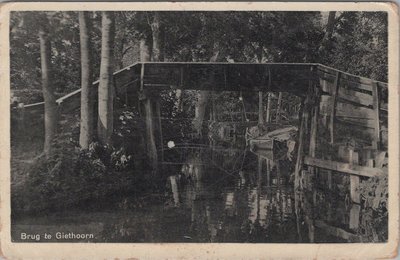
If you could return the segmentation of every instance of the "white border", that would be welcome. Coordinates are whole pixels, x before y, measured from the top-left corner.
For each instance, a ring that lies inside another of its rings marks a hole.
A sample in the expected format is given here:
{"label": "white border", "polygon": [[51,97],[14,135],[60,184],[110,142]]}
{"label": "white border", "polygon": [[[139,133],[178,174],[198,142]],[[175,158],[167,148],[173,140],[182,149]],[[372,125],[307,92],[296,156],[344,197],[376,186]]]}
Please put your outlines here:
{"label": "white border", "polygon": [[[336,258],[347,259],[394,258],[397,254],[397,250],[399,230],[399,200],[398,196],[399,184],[399,75],[399,26],[398,7],[393,3],[352,3],[338,2],[328,3],[318,2],[297,3],[269,2],[264,3],[252,2],[202,2],[190,3],[186,2],[166,3],[161,2],[145,3],[87,3],[8,3],[0,5],[0,24],[1,28],[0,45],[0,108],[3,115],[0,119],[0,132],[1,230],[0,238],[1,254],[10,259],[22,258],[27,259],[82,259],[115,258],[162,259],[166,258],[173,259],[179,258],[184,259],[245,259],[288,258]],[[116,243],[107,244],[91,243],[84,244],[78,243],[10,243],[10,164],[9,97],[10,93],[9,82],[9,11],[28,11],[39,10],[57,11],[88,10],[179,10],[183,11],[198,10],[232,10],[297,11],[351,11],[383,11],[388,12],[389,20],[389,163],[389,188],[390,192],[389,203],[389,242],[377,244],[261,244],[190,244],[170,243],[138,244]]]}

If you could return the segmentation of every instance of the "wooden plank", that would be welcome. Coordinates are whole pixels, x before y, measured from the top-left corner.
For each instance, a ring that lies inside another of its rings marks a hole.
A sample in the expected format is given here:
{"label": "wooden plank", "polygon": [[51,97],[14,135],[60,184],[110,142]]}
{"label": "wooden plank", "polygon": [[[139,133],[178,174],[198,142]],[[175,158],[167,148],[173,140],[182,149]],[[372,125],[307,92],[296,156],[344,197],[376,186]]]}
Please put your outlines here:
{"label": "wooden plank", "polygon": [[359,76],[353,75],[349,73],[343,73],[343,79],[348,80],[346,81],[351,81],[355,83],[357,83],[365,85],[370,85],[372,83],[372,79],[366,78]]}
{"label": "wooden plank", "polygon": [[388,152],[384,151],[376,151],[375,158],[375,167],[378,168],[382,168],[385,160],[386,154]]}
{"label": "wooden plank", "polygon": [[321,85],[320,83],[321,89],[322,91],[329,94],[330,95],[332,95],[333,94],[334,82],[326,81],[327,80],[322,80]]}
{"label": "wooden plank", "polygon": [[[332,96],[334,96],[336,92],[338,96],[344,103],[345,101],[349,102],[362,105],[363,106],[372,106],[373,102],[373,100],[372,95],[365,93],[360,92],[355,90],[349,89],[344,88],[340,86],[335,87],[336,81],[332,84],[328,82],[324,81],[321,87],[324,92],[328,93]],[[338,88],[337,92],[334,91]]]}
{"label": "wooden plank", "polygon": [[353,230],[357,230],[359,227],[361,206],[357,204],[353,204],[350,210],[350,217],[349,224],[349,228]]}
{"label": "wooden plank", "polygon": [[[321,95],[321,103],[323,103],[324,107],[330,111],[331,103],[330,105],[332,97],[328,95]],[[371,108],[357,106],[356,104],[346,103],[346,100],[338,100],[337,104],[344,104],[339,106],[345,107],[349,107],[349,105],[350,105],[357,108],[358,107],[368,109],[372,109],[372,105],[373,106],[371,103]],[[382,99],[381,99],[379,103],[380,109],[380,113],[383,114],[387,114],[388,108],[388,103],[384,103]],[[321,113],[323,111],[325,111],[321,109]],[[348,99],[347,101],[349,101]]]}
{"label": "wooden plank", "polygon": [[352,175],[355,175],[367,177],[372,177],[381,175],[383,173],[382,169],[362,166],[350,164],[351,163],[344,163],[335,161],[320,159],[308,156],[305,156],[304,160],[304,164],[317,167],[335,171]]}
{"label": "wooden plank", "polygon": [[29,104],[22,106],[25,108],[27,108],[32,109],[37,108],[41,109],[44,108],[44,102],[39,102],[37,103]]}
{"label": "wooden plank", "polygon": [[359,151],[361,159],[361,165],[368,165],[368,161],[372,158],[373,154],[373,151],[375,151],[371,148],[364,148]]}
{"label": "wooden plank", "polygon": [[330,74],[320,70],[317,70],[317,75],[318,75],[320,80],[328,81],[329,82],[334,83],[335,78],[335,74]]}
{"label": "wooden plank", "polygon": [[[335,115],[339,117],[358,118],[364,118],[373,119],[375,115],[374,111],[370,108],[356,106],[351,104],[340,102],[342,101],[337,101],[336,104],[336,110]],[[332,115],[333,111],[333,101],[334,103],[333,97],[323,95],[321,96],[320,109],[320,114],[323,115]]]}
{"label": "wooden plank", "polygon": [[353,75],[349,73],[345,72],[329,67],[325,66],[320,64],[317,69],[323,72],[335,75],[335,73],[339,72],[342,74],[343,78],[343,79],[351,81],[358,83],[365,84],[367,85],[372,83],[372,81],[371,79],[359,76]]}
{"label": "wooden plank", "polygon": [[[168,63],[158,64],[150,63],[146,63],[145,83],[154,84],[182,85],[187,89],[199,89],[197,90],[208,89],[212,86],[215,86],[215,90],[226,90],[237,91],[241,90],[252,91],[268,90],[269,86],[276,91],[284,90],[285,91],[297,91],[303,94],[305,93],[310,77],[317,79],[314,75],[309,75],[308,71],[312,65],[304,66],[293,64],[292,65],[266,64],[214,63],[204,63],[200,64],[196,63],[190,63],[185,66],[185,82],[181,82],[180,65]],[[270,86],[267,85],[265,71],[269,66],[273,66],[274,70],[274,79]],[[215,71],[215,79],[211,82],[208,76]]]}
{"label": "wooden plank", "polygon": [[342,80],[340,86],[344,88],[351,88],[356,90],[357,92],[357,89],[366,91],[371,92],[372,92],[372,85],[370,84],[365,84],[359,83],[342,78]]}
{"label": "wooden plank", "polygon": [[339,117],[337,115],[336,119],[336,123],[337,122],[340,124],[352,125],[365,128],[374,129],[374,124],[373,120],[366,118],[368,119],[363,118]]}
{"label": "wooden plank", "polygon": [[336,123],[341,125],[337,127],[336,138],[336,142],[342,142],[346,143],[350,140],[354,139],[355,142],[361,146],[365,147],[366,146],[370,146],[372,141],[373,132],[374,130],[370,128],[361,127],[353,125],[347,124],[341,124],[341,122],[337,120]]}
{"label": "wooden plank", "polygon": [[340,77],[340,73],[338,72],[337,71],[333,88],[332,99],[331,101],[332,107],[330,115],[330,126],[329,124],[330,132],[330,143],[333,144],[334,142],[334,120],[336,115],[336,111],[337,95]]}
{"label": "wooden plank", "polygon": [[337,72],[338,71],[334,69],[326,66],[321,65],[319,66],[318,67],[318,71],[320,71],[324,73],[331,74],[335,76]]}
{"label": "wooden plank", "polygon": [[344,101],[348,101],[353,103],[358,104],[365,106],[372,106],[373,104],[373,98],[371,95],[359,92],[356,91],[343,88],[339,88],[338,95],[339,98]]}
{"label": "wooden plank", "polygon": [[379,149],[380,147],[380,118],[379,107],[380,109],[379,102],[380,102],[379,93],[377,82],[374,82],[373,85],[373,103],[374,119],[375,131],[374,138],[372,146],[376,149]]}

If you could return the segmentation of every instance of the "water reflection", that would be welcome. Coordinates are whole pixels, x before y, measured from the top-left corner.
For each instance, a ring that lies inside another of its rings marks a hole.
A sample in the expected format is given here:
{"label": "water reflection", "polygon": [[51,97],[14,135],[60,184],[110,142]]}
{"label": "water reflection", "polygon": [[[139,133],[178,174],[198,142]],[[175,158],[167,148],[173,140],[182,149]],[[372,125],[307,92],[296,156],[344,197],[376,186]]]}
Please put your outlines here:
{"label": "water reflection", "polygon": [[244,149],[224,149],[220,147],[205,148],[182,151],[177,159],[169,164],[164,164],[163,169],[166,179],[166,193],[123,197],[123,208],[117,203],[112,203],[99,210],[79,210],[62,214],[31,218],[27,217],[18,219],[13,224],[13,237],[17,242],[20,232],[34,232],[35,225],[39,225],[43,231],[76,232],[83,222],[96,227],[95,238],[90,241],[105,242],[222,242],[293,243],[382,241],[370,221],[373,217],[371,211],[360,206],[350,204],[348,200],[309,186],[306,192],[294,192],[290,181],[291,163],[285,160],[274,161]]}

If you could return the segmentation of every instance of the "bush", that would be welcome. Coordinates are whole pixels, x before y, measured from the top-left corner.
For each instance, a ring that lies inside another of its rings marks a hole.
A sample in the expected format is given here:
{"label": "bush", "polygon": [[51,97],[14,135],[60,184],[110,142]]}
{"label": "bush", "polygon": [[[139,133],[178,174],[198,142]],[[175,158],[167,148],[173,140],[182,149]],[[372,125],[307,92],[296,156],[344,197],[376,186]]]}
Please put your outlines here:
{"label": "bush", "polygon": [[66,208],[82,202],[103,197],[111,193],[118,191],[125,191],[133,187],[134,179],[138,177],[134,174],[135,168],[130,156],[125,153],[124,149],[116,149],[112,147],[103,146],[98,143],[92,143],[87,151],[82,150],[78,147],[74,145],[72,141],[63,139],[57,139],[54,147],[54,151],[51,157],[47,159],[42,155],[34,160],[29,167],[24,168],[22,174],[23,178],[14,182],[12,186],[12,201],[13,213],[24,212],[35,212],[51,208],[55,209]]}
{"label": "bush", "polygon": [[388,179],[387,168],[382,168],[385,169],[383,176],[376,176],[363,181],[360,184],[360,192],[363,199],[365,207],[369,207],[378,212],[382,213],[386,213],[387,209],[388,193]]}

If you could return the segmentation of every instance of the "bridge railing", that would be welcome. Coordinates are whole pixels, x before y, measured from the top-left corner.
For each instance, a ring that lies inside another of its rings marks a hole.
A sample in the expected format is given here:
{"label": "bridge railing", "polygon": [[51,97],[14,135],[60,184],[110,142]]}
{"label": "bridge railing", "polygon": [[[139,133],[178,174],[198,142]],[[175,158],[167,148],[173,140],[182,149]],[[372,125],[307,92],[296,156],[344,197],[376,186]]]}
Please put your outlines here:
{"label": "bridge railing", "polygon": [[[157,91],[167,88],[197,89],[243,91],[291,91],[298,95],[305,95],[310,81],[319,82],[323,92],[320,107],[321,114],[328,117],[334,113],[336,124],[351,126],[353,131],[359,131],[359,135],[365,140],[371,139],[376,141],[376,135],[382,137],[387,129],[378,129],[377,125],[381,122],[387,122],[387,84],[349,74],[320,64],[303,64],[281,63],[260,64],[242,63],[199,63],[167,62],[157,63],[150,62],[146,63],[136,63],[114,73],[115,95],[123,102],[130,104],[137,101],[137,97],[142,81],[144,87],[150,90]],[[13,130],[27,128],[43,124],[44,102],[22,105],[11,109],[11,114]],[[56,100],[61,115],[71,113],[80,107],[80,88]],[[96,100],[99,81],[94,81],[93,86],[93,99]],[[336,87],[334,83],[338,74],[340,78]],[[335,135],[340,137],[344,135],[339,133]],[[331,109],[334,102],[336,109]],[[14,127],[17,123],[21,127]],[[376,91],[377,95],[373,95]]]}

